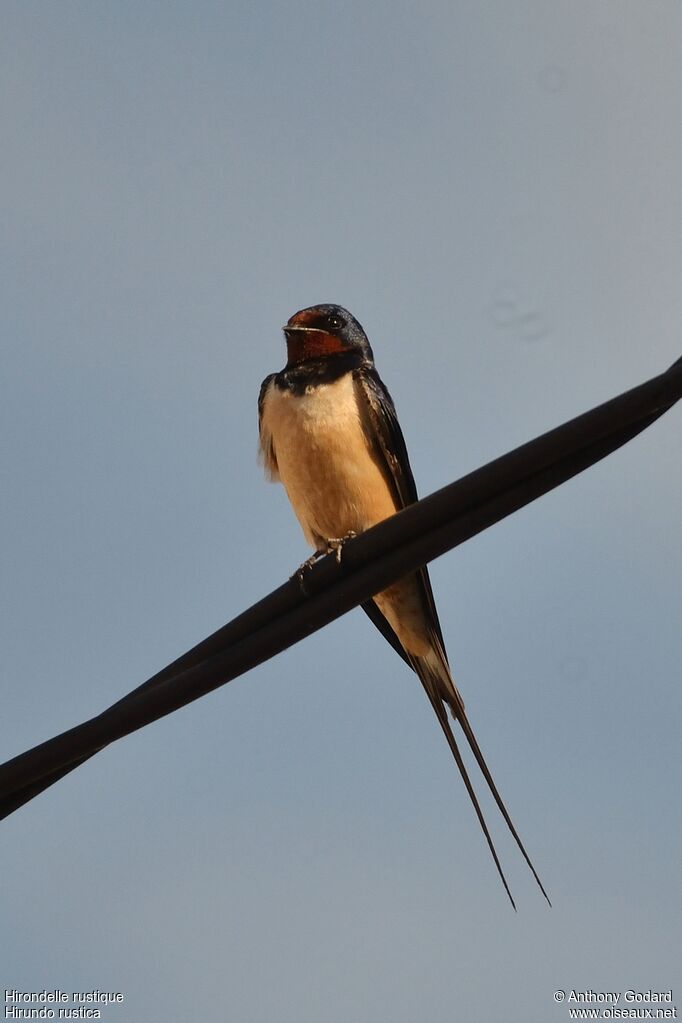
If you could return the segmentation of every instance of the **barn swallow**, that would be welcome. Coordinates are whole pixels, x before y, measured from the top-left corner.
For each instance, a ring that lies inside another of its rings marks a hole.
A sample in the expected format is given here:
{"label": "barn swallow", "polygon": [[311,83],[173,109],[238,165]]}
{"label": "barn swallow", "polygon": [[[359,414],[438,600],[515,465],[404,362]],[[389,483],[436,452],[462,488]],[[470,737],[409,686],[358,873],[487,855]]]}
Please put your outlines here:
{"label": "barn swallow", "polygon": [[[373,351],[361,325],[346,309],[334,304],[322,304],[296,311],[283,329],[287,346],[287,364],[281,372],[267,376],[259,394],[260,455],[269,479],[281,481],[308,543],[320,554],[339,549],[345,538],[360,533],[417,500],[417,492],[403,436],[390,395],[375,369]],[[512,905],[516,907],[447,714],[459,724],[507,826],[548,902],[546,893],[503,802],[470,725],[462,698],[452,678],[427,569],[423,569],[393,584],[362,605],[371,620],[417,674],[433,708],[458,767],[499,874]]]}

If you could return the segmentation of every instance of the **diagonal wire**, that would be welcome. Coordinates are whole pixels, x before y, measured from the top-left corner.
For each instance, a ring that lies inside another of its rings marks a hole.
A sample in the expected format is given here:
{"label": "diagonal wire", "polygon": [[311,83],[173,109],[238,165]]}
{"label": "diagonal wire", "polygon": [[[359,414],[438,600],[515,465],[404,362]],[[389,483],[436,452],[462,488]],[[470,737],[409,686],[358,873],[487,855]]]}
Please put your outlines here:
{"label": "diagonal wire", "polygon": [[184,706],[261,663],[314,632],[406,574],[461,543],[589,467],[650,425],[682,396],[682,358],[666,372],[534,439],[414,504],[346,544],[341,565],[332,557],[321,558],[306,574],[304,584],[294,577],[95,717],[0,765],[0,817],[5,817],[112,742]]}

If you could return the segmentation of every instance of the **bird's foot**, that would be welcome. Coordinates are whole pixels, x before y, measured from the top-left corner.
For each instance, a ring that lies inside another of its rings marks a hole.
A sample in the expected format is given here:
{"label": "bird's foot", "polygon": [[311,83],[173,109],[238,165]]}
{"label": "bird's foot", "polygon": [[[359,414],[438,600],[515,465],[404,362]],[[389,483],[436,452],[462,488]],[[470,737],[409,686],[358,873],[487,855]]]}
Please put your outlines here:
{"label": "bird's foot", "polygon": [[342,538],[327,538],[327,553],[330,554],[334,552],[337,564],[341,564],[342,552],[343,547],[347,541],[356,537],[357,533],[351,529]]}
{"label": "bird's foot", "polygon": [[320,558],[333,553],[337,564],[341,564],[342,552],[343,547],[347,541],[356,537],[357,533],[351,530],[340,538],[330,538],[326,540],[326,549],[316,551],[307,560],[303,562],[292,576],[291,580],[297,580],[304,594],[309,595],[306,585],[305,578],[307,574],[318,561]]}
{"label": "bird's foot", "polygon": [[314,554],[301,564],[291,578],[298,581],[304,593],[306,592],[305,585],[305,576],[320,558],[329,552],[323,551],[316,551]]}

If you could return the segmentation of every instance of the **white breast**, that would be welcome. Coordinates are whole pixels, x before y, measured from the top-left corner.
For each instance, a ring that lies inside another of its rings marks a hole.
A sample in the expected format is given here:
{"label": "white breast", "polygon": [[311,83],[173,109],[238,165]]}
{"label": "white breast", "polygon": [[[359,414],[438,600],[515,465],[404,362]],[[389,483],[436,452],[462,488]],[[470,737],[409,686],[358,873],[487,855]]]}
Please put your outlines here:
{"label": "white breast", "polygon": [[364,398],[350,372],[334,382],[317,386],[300,396],[286,390],[280,390],[271,383],[264,400],[261,428],[261,444],[264,451],[271,445],[278,472],[308,542],[319,549],[326,547],[326,539],[343,536],[351,530],[359,533],[395,512],[396,507],[380,455],[371,442],[371,429]]}

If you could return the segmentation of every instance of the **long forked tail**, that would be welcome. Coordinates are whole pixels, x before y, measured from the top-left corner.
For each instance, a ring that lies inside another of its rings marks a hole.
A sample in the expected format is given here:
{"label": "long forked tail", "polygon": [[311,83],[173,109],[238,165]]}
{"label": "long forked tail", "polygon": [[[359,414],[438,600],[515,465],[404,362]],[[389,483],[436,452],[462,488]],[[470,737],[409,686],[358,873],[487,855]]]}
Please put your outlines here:
{"label": "long forked tail", "polygon": [[455,719],[459,722],[471,750],[499,809],[515,841],[547,902],[551,907],[551,902],[519,836],[496,786],[467,717],[463,702],[451,677],[445,657],[438,651],[436,666],[436,657],[410,657],[411,664],[420,679],[437,717],[461,775],[479,821],[498,872],[512,905],[516,911],[516,906],[500,863],[499,858],[448,718],[444,700],[448,704]]}

